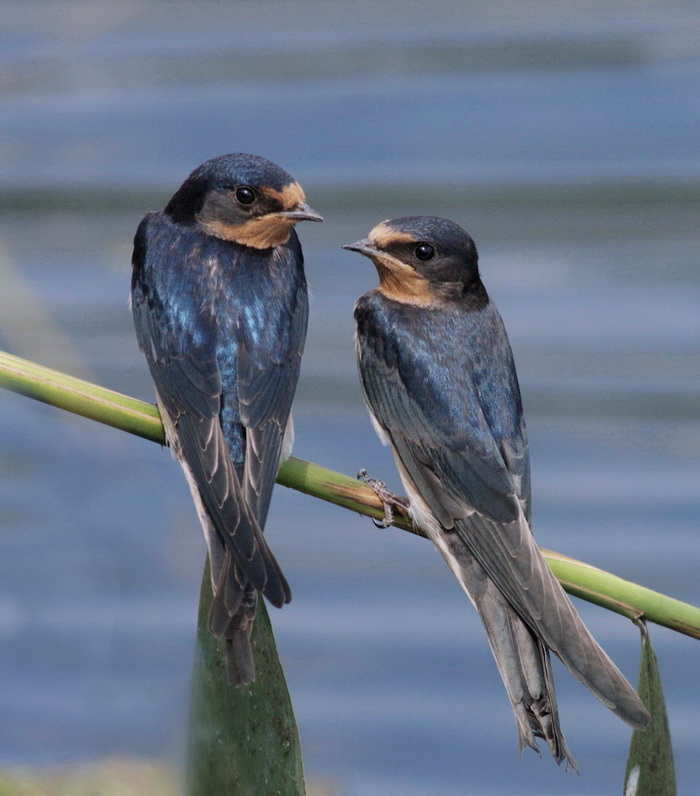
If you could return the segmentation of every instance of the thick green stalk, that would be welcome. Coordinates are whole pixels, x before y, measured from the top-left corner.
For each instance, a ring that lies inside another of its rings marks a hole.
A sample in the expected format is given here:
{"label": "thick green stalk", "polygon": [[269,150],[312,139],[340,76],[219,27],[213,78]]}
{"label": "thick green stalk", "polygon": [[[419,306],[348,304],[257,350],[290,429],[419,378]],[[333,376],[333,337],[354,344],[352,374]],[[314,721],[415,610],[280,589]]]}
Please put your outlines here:
{"label": "thick green stalk", "polygon": [[0,386],[4,388],[62,409],[165,445],[164,432],[159,412],[155,406],[39,365],[4,352],[0,352]]}
{"label": "thick green stalk", "polygon": [[233,687],[228,683],[225,646],[208,630],[208,618],[212,600],[211,578],[207,558],[201,586],[190,711],[186,795],[191,796],[220,794],[304,796],[305,788],[301,747],[289,693],[277,652],[265,601],[259,598],[251,639],[255,658],[256,680],[252,685]]}
{"label": "thick green stalk", "polygon": [[[163,429],[157,407],[152,405],[46,368],[0,351],[0,386],[5,388],[161,444],[165,442]],[[700,638],[700,608],[679,601],[558,553],[543,551],[549,565],[566,590],[577,596],[633,619],[642,618],[696,638]],[[365,515],[378,518],[384,516],[381,503],[369,487],[353,478],[293,457],[279,470],[278,483]],[[398,517],[394,525],[423,536],[405,517]]]}

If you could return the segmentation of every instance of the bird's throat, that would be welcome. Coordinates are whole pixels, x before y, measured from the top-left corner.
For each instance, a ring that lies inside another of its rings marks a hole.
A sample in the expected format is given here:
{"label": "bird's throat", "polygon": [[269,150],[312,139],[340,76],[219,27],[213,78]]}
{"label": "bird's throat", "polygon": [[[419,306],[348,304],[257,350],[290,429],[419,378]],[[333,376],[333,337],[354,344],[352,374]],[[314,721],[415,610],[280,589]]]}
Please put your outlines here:
{"label": "bird's throat", "polygon": [[278,216],[271,215],[255,219],[247,220],[244,224],[234,225],[216,220],[200,221],[207,233],[218,238],[261,250],[270,248],[287,243],[293,225],[292,221],[284,219]]}
{"label": "bird's throat", "polygon": [[436,300],[436,296],[429,281],[411,269],[405,266],[398,270],[394,267],[388,267],[384,264],[378,263],[378,270],[380,281],[379,290],[385,297],[401,303],[427,307],[434,304]]}

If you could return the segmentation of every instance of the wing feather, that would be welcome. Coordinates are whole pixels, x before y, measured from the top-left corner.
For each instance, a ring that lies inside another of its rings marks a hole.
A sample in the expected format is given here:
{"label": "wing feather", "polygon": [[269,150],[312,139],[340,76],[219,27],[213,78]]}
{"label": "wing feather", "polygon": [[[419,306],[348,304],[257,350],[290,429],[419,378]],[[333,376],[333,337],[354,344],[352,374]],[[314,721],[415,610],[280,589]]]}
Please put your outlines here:
{"label": "wing feather", "polygon": [[[356,309],[360,377],[367,404],[400,463],[400,473],[409,494],[418,494],[440,527],[428,522],[426,528],[441,549],[447,549],[442,535],[457,536],[521,618],[605,704],[634,726],[647,726],[648,715],[631,687],[591,636],[540,553],[529,526],[529,470],[525,430],[512,355],[500,317],[490,302],[479,314],[460,311],[433,313],[392,306],[374,293],[362,298]],[[448,346],[445,332],[451,332]]]}
{"label": "wing feather", "polygon": [[[177,307],[178,289],[190,297],[197,295],[197,284],[187,284],[187,271],[179,261],[163,262],[162,258],[176,258],[178,253],[159,244],[159,225],[164,223],[157,213],[142,221],[135,244],[132,307],[139,344],[149,364],[173,453],[182,463],[220,542],[229,549],[246,580],[278,606],[289,600],[289,590],[283,575],[264,539],[260,523],[244,497],[244,491],[228,450],[221,423],[223,384],[216,354],[216,319],[213,309],[202,308],[195,319],[174,310],[166,310],[166,300]],[[165,275],[178,272],[180,280],[165,281]],[[150,235],[146,236],[145,224],[151,225]],[[212,554],[212,562],[221,557],[217,554]]]}
{"label": "wing feather", "polygon": [[[238,354],[238,395],[241,421],[246,429],[246,456],[243,480],[245,499],[263,526],[268,512],[272,491],[283,456],[285,435],[291,420],[291,408],[299,375],[308,322],[308,295],[303,273],[303,257],[296,233],[292,232],[286,254],[278,256],[275,264],[279,268],[266,276],[273,286],[278,281],[285,282],[274,294],[281,305],[271,321],[262,328],[244,331]],[[254,332],[256,336],[256,346],[251,339]],[[290,278],[296,281],[289,286]]]}

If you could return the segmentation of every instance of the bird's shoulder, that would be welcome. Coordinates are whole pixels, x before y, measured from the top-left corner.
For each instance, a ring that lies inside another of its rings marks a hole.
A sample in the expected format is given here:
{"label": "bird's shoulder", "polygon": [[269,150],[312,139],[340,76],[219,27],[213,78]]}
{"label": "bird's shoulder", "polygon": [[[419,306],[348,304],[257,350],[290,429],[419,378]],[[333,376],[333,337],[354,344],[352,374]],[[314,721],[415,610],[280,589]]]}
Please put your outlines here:
{"label": "bird's shoulder", "polygon": [[489,301],[476,308],[465,302],[454,302],[433,308],[420,307],[395,301],[385,296],[377,289],[363,295],[356,304],[355,311],[359,344],[383,358],[388,367],[422,370],[421,362],[430,367],[426,377],[438,379],[440,371],[454,371],[454,375],[465,373],[478,380],[485,377],[488,373],[492,376],[512,368],[512,354],[503,323],[493,303]]}
{"label": "bird's shoulder", "polygon": [[459,447],[468,439],[487,437],[496,439],[521,438],[524,433],[520,392],[511,349],[502,321],[494,305],[490,302],[478,309],[458,305],[434,311],[404,305],[385,298],[376,290],[361,297],[356,306],[357,345],[361,378],[370,402],[384,402],[388,422],[399,424],[404,413],[394,409],[395,417],[389,417],[389,395],[393,406],[412,405],[411,414],[420,413],[441,439]]}
{"label": "bird's shoulder", "polygon": [[[517,494],[525,501],[529,495],[526,436],[515,368],[500,317],[493,306],[481,308],[478,312],[460,306],[435,312],[412,308],[368,293],[357,303],[359,376],[370,411],[413,480],[430,499],[431,510],[438,512],[443,524],[472,507],[492,517],[510,521],[519,513]],[[441,485],[439,489],[432,480],[436,476]]]}
{"label": "bird's shoulder", "polygon": [[158,290],[176,293],[192,289],[192,284],[200,279],[202,270],[213,262],[212,258],[217,259],[224,253],[211,245],[211,241],[195,228],[174,222],[165,212],[152,212],[145,215],[138,226],[134,239],[132,259],[132,288],[139,287],[148,295]]}

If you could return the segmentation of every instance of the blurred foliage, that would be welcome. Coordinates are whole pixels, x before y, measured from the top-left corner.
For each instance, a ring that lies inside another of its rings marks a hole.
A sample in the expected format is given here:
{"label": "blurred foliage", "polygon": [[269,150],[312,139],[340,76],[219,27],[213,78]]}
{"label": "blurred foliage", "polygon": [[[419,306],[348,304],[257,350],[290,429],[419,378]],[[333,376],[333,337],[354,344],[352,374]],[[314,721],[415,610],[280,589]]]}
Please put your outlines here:
{"label": "blurred foliage", "polygon": [[84,765],[74,765],[58,768],[52,768],[40,774],[21,771],[0,773],[0,796],[172,796],[179,791],[177,770],[162,763],[131,761],[115,759],[98,764]]}

